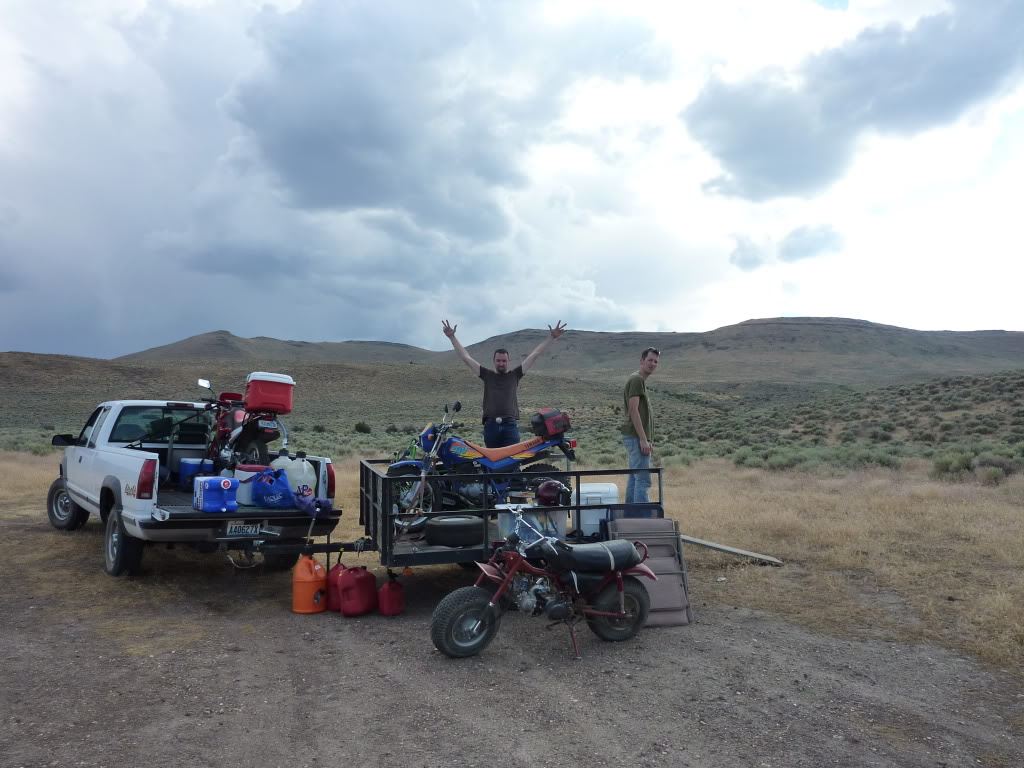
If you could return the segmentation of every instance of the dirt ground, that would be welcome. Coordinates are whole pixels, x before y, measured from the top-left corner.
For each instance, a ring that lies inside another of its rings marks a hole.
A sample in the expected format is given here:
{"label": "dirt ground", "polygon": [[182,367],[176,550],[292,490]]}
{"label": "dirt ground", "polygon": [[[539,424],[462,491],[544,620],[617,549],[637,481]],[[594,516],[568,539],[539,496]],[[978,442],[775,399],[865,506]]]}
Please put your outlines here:
{"label": "dirt ground", "polygon": [[[690,591],[698,622],[688,627],[649,629],[625,644],[602,643],[585,628],[579,633],[584,660],[575,661],[565,628],[545,632],[543,620],[508,613],[493,644],[476,658],[454,661],[434,651],[429,639],[430,614],[440,597],[471,578],[456,566],[422,569],[405,579],[407,610],[401,617],[341,618],[337,613],[303,616],[290,613],[290,575],[235,570],[220,556],[147,549],[142,577],[115,580],[102,573],[102,530],[97,520],[71,535],[50,529],[42,509],[0,508],[0,714],[1,766],[366,766],[424,768],[439,766],[857,766],[1024,766],[1024,691],[1018,678],[938,647],[901,645],[884,636],[865,641],[822,636],[772,615],[713,602],[714,578],[693,574]],[[374,556],[346,557],[346,564],[375,564]]]}

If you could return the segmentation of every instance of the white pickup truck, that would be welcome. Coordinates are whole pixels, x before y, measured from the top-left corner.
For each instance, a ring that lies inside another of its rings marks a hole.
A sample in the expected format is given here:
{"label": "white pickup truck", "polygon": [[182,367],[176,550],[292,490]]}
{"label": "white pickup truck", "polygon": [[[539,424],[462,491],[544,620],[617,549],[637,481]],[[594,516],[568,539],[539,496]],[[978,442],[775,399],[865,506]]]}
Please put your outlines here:
{"label": "white pickup truck", "polygon": [[[177,476],[182,458],[206,458],[211,415],[206,403],[147,400],[126,400],[101,403],[92,413],[78,436],[67,434],[53,436],[52,445],[64,447],[59,476],[50,487],[47,503],[49,521],[56,528],[70,532],[81,528],[93,514],[99,516],[105,526],[104,568],[111,576],[138,572],[145,546],[154,543],[191,545],[202,551],[231,550],[263,553],[264,567],[275,571],[290,568],[296,561],[307,536],[325,536],[334,529],[341,515],[339,508],[315,519],[297,508],[273,509],[240,506],[236,512],[213,513],[194,510],[192,492],[171,483]],[[317,469],[316,497],[335,498],[335,470],[329,457],[305,457]],[[159,427],[171,423],[176,427],[169,431]]]}

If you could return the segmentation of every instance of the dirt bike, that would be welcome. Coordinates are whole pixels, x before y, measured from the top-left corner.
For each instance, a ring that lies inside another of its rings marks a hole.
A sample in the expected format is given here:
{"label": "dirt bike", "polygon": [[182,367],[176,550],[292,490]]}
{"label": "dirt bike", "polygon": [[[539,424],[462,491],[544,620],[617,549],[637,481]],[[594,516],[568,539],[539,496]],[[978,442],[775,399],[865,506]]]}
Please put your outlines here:
{"label": "dirt bike", "polygon": [[515,524],[505,543],[497,548],[488,562],[477,564],[482,571],[475,584],[455,590],[440,601],[432,616],[431,637],[436,648],[449,657],[456,658],[477,655],[494,639],[505,611],[513,607],[526,615],[546,617],[550,627],[567,624],[577,660],[581,658],[574,626],[583,619],[598,637],[607,641],[622,641],[633,637],[645,623],[650,609],[649,595],[639,576],[657,581],[657,576],[645,563],[648,548],[641,542],[618,540],[590,544],[570,545],[553,537],[542,536],[538,530],[527,522],[520,510],[514,510]]}
{"label": "dirt bike", "polygon": [[[569,460],[574,460],[576,440],[565,439],[564,432],[570,427],[566,416],[559,423],[562,431],[551,435],[539,435],[511,446],[489,449],[452,434],[454,430],[463,428],[465,424],[454,421],[454,414],[461,410],[462,403],[456,400],[453,406],[444,405],[444,415],[440,424],[428,424],[414,442],[388,466],[388,477],[409,477],[408,481],[395,483],[397,499],[393,515],[404,516],[435,511],[474,508],[506,503],[509,494],[537,484],[548,478],[561,478],[565,474],[552,464],[536,462],[548,456],[551,449],[558,448]],[[425,528],[428,518],[420,516],[408,521],[396,520],[396,533],[414,533]],[[544,476],[533,474],[526,481],[517,475],[524,469],[530,473],[545,472]],[[462,475],[460,479],[446,480],[445,475]]]}
{"label": "dirt bike", "polygon": [[[243,394],[232,392],[221,392],[219,396],[199,399],[212,404],[214,415],[207,446],[207,457],[213,460],[216,471],[242,464],[268,465],[270,459],[268,444],[280,438],[285,449],[288,443],[287,430],[275,411],[247,408]],[[213,391],[210,380],[198,379],[198,386]]]}

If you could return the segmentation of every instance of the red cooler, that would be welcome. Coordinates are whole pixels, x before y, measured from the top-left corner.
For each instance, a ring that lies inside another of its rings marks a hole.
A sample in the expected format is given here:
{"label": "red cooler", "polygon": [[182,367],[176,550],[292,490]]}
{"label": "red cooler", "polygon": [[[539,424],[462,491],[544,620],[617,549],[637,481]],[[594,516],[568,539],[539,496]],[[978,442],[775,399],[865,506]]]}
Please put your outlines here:
{"label": "red cooler", "polygon": [[294,381],[291,376],[283,374],[264,372],[254,372],[249,374],[246,381],[245,402],[247,410],[272,412],[280,414],[286,414],[292,412]]}

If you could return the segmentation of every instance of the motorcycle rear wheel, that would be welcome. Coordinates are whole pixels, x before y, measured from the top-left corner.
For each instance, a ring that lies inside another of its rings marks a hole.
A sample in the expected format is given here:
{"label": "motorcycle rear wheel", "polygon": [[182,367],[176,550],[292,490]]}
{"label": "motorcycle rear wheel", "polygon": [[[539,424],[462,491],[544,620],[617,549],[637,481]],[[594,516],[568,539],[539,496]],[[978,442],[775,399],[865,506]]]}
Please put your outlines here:
{"label": "motorcycle rear wheel", "polygon": [[250,440],[249,442],[239,445],[236,450],[239,464],[253,464],[263,466],[269,466],[269,450],[267,444],[259,440]]}
{"label": "motorcycle rear wheel", "polygon": [[[440,602],[433,613],[431,625],[431,638],[435,647],[450,658],[463,658],[478,654],[492,641],[500,625],[501,614],[489,619],[487,608],[492,595],[481,587],[469,586],[454,590]],[[473,629],[478,622],[482,622],[479,628]]]}
{"label": "motorcycle rear wheel", "polygon": [[[604,616],[587,616],[588,627],[602,640],[613,642],[624,641],[634,636],[646,622],[650,608],[650,597],[645,587],[636,577],[626,576],[624,580],[624,605],[627,616],[620,619]],[[603,589],[589,606],[596,610],[616,613],[619,609],[619,594],[615,583],[611,583]]]}

